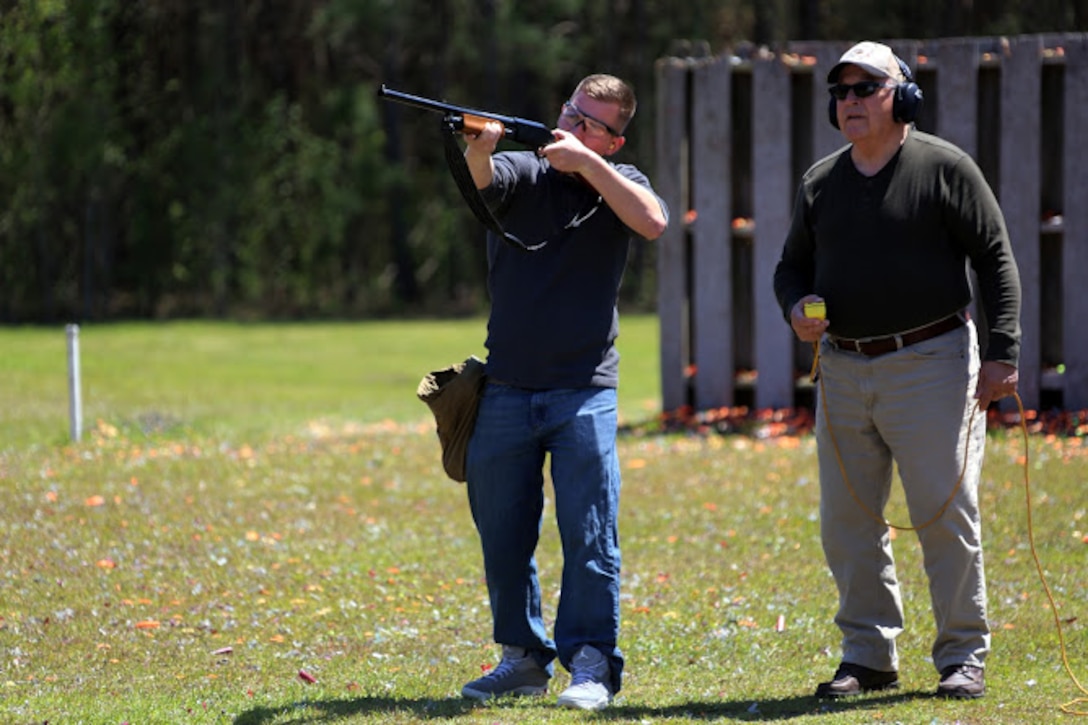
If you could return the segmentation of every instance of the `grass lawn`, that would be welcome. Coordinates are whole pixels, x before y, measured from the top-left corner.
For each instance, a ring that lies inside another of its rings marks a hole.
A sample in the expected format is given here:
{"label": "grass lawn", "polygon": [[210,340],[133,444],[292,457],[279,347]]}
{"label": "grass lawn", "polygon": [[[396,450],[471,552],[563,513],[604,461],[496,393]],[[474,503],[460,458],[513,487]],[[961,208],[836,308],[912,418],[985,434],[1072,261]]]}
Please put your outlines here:
{"label": "grass lawn", "polygon": [[[547,697],[476,705],[459,697],[460,686],[496,661],[479,549],[461,486],[444,479],[428,411],[414,396],[421,374],[483,351],[483,320],[274,325],[188,323],[87,326],[81,332],[84,435],[80,443],[69,442],[64,329],[0,328],[0,722],[25,723],[496,723],[665,722],[916,723],[1034,723],[1059,721],[1063,704],[1085,695],[1065,670],[1088,682],[1085,634],[1088,450],[1078,438],[1033,436],[1026,445],[1016,433],[991,433],[981,489],[993,630],[987,697],[971,703],[934,700],[936,674],[928,658],[934,626],[914,533],[898,532],[895,547],[909,626],[900,638],[902,689],[842,703],[818,702],[810,694],[839,662],[834,590],[819,548],[815,445],[811,438],[631,434],[620,439],[624,478],[621,531],[624,559],[622,646],[627,657],[626,684],[611,708],[595,715],[559,710],[553,701],[569,677],[560,671]],[[635,423],[659,412],[657,328],[653,317],[627,317],[621,324],[621,418]],[[547,617],[554,616],[561,562],[549,509],[538,556]],[[1066,651],[1033,558],[1033,541],[1058,608]],[[907,523],[898,491],[886,515],[895,523]],[[1025,453],[1030,483],[1031,540],[1025,482]]]}

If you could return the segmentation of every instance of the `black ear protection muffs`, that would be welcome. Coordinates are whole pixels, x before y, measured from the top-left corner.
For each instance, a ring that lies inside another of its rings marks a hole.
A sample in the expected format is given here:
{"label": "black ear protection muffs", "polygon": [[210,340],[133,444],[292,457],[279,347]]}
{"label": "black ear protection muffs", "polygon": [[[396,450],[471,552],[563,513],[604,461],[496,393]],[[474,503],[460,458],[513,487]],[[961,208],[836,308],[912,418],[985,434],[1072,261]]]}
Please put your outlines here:
{"label": "black ear protection muffs", "polygon": [[[920,112],[923,104],[923,93],[916,83],[908,65],[897,56],[895,58],[905,80],[897,84],[894,90],[894,95],[892,111],[893,118],[896,122],[913,123]],[[833,96],[829,101],[829,121],[834,128],[839,129],[837,117],[837,101]]]}

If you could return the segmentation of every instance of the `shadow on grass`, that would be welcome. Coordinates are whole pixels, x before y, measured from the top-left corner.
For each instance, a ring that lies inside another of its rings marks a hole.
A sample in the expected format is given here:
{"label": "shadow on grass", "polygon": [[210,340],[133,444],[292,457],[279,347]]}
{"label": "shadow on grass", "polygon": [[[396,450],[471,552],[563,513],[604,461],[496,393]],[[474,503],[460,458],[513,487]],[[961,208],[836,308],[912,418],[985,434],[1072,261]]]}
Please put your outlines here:
{"label": "shadow on grass", "polygon": [[[594,715],[601,720],[640,720],[650,718],[674,718],[690,720],[712,720],[727,719],[755,722],[805,716],[877,709],[913,700],[932,698],[931,692],[900,692],[881,695],[874,694],[843,700],[825,701],[806,696],[754,700],[750,698],[715,701],[696,701],[660,706],[616,704]],[[409,699],[390,697],[359,697],[351,699],[301,701],[278,707],[259,707],[241,714],[234,721],[234,725],[263,725],[289,716],[291,723],[317,723],[338,721],[351,716],[385,713],[409,714],[419,720],[446,719],[484,708],[480,704],[461,698],[435,699]],[[493,706],[501,710],[501,702]]]}
{"label": "shadow on grass", "polygon": [[767,720],[780,720],[795,717],[882,709],[892,705],[920,699],[931,699],[932,693],[919,691],[911,692],[900,691],[892,693],[864,695],[860,697],[835,700],[819,700],[812,696],[798,696],[768,699],[739,698],[716,701],[695,701],[662,706],[616,705],[600,713],[600,718],[620,720],[655,718],[675,718],[689,720],[711,720],[728,719],[752,722]]}
{"label": "shadow on grass", "polygon": [[277,707],[258,707],[241,714],[233,721],[234,725],[263,725],[289,716],[291,723],[317,723],[338,721],[351,716],[381,713],[393,713],[410,714],[418,720],[445,719],[469,712],[476,706],[474,702],[460,698],[437,699],[431,698],[409,699],[405,698],[361,696],[357,698],[340,698],[325,700],[304,700]]}

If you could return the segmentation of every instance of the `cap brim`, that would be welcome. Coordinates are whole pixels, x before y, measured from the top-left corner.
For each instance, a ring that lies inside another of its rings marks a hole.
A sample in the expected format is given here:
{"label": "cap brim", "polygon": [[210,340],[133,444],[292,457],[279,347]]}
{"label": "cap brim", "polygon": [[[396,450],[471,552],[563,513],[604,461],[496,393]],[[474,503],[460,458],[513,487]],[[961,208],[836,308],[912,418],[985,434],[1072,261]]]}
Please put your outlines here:
{"label": "cap brim", "polygon": [[827,78],[827,83],[832,84],[837,83],[842,69],[847,66],[854,65],[877,77],[890,78],[887,72],[884,70],[868,64],[854,61],[838,62],[829,72]]}

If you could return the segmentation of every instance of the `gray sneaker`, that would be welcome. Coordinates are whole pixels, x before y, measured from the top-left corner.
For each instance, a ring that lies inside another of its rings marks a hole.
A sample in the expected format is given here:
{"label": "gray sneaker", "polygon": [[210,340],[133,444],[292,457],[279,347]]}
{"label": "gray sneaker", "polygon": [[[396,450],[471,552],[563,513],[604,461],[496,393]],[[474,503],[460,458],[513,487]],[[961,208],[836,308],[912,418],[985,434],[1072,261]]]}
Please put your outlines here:
{"label": "gray sneaker", "polygon": [[547,691],[547,684],[550,677],[549,672],[539,665],[526,648],[504,645],[502,649],[503,655],[499,664],[486,675],[464,685],[461,692],[463,697],[483,701],[502,695],[544,695]]}
{"label": "gray sneaker", "polygon": [[605,655],[592,646],[584,645],[575,655],[571,663],[571,683],[558,698],[558,705],[579,709],[594,711],[603,709],[609,705],[613,696],[610,683],[610,667]]}

